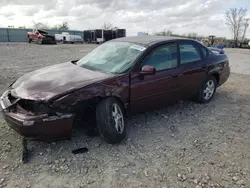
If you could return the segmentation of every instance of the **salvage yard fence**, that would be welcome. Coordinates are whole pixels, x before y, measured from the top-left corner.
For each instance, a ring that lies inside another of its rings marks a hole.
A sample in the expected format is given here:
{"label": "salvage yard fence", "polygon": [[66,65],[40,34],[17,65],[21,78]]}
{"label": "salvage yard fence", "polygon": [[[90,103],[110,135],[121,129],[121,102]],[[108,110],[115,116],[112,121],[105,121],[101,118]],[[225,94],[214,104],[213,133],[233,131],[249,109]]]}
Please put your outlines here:
{"label": "salvage yard fence", "polygon": [[[33,31],[31,30],[33,29],[28,29],[12,28],[0,28],[0,42],[27,42],[27,32]],[[84,37],[84,33],[83,31],[71,30],[44,30],[47,31],[49,35],[61,34],[63,32],[67,32],[72,35],[80,35],[83,39]]]}

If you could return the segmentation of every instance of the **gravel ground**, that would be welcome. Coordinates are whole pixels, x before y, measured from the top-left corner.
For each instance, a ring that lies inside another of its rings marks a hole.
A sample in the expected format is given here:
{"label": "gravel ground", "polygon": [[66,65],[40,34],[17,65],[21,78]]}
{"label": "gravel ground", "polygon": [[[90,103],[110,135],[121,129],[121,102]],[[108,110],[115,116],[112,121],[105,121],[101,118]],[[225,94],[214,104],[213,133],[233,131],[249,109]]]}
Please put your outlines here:
{"label": "gravel ground", "polygon": [[[186,101],[155,111],[137,115],[129,120],[128,129],[128,138],[122,144],[113,146],[107,144],[98,137],[90,138],[80,129],[74,131],[72,140],[53,143],[37,142],[29,142],[28,146],[32,154],[30,162],[26,164],[20,163],[21,149],[21,138],[7,126],[0,114],[0,145],[0,187],[18,188],[67,188],[94,187],[106,188],[127,187],[182,188],[220,187],[231,188],[250,187],[250,142],[249,138],[250,132],[250,88],[249,84],[250,76],[241,74],[232,73],[227,83],[218,89],[214,99],[208,104],[203,105],[192,102]],[[83,56],[86,52],[95,47],[95,45],[69,45],[41,46],[33,44],[2,44],[0,46],[0,94],[4,91],[10,83],[23,74],[47,65],[63,62]],[[249,63],[250,51],[236,49],[228,49],[227,52],[232,60],[231,63],[233,72],[239,72],[250,67],[245,62]],[[87,147],[90,152],[74,155],[70,151],[80,147]]]}

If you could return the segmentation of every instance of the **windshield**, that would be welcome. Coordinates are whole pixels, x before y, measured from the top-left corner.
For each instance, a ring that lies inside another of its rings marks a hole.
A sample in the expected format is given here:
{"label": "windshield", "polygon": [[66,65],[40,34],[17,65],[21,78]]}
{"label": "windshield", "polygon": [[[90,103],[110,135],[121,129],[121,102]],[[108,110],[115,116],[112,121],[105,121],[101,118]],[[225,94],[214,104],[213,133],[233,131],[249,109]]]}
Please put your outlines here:
{"label": "windshield", "polygon": [[146,48],[143,46],[137,45],[132,43],[124,42],[107,42],[103,44],[96,48],[76,63],[78,66],[89,69],[94,70],[117,74],[126,72],[127,71],[131,68],[135,61],[142,53]]}

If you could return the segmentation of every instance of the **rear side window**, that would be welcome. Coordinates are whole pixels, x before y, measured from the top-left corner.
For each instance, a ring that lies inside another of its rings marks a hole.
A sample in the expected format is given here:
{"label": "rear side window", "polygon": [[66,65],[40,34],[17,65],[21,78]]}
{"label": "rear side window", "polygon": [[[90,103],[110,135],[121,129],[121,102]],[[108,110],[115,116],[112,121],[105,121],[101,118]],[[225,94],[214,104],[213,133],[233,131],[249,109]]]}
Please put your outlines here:
{"label": "rear side window", "polygon": [[198,49],[192,44],[181,44],[179,45],[180,51],[180,63],[183,64],[191,63],[196,61],[201,60],[201,57]]}
{"label": "rear side window", "polygon": [[201,52],[202,58],[205,58],[208,54],[208,50],[203,46],[199,44],[198,44]]}

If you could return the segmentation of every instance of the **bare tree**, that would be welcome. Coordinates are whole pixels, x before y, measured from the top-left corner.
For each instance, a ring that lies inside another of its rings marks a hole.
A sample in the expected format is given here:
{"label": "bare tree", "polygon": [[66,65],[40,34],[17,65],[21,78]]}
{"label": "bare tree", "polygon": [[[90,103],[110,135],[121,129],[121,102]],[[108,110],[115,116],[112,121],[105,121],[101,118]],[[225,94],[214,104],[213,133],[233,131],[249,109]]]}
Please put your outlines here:
{"label": "bare tree", "polygon": [[194,32],[192,33],[188,33],[187,36],[188,38],[197,39],[198,35],[198,34]]}
{"label": "bare tree", "polygon": [[69,30],[68,22],[63,22],[62,24],[53,26],[51,29],[60,30]]}
{"label": "bare tree", "polygon": [[51,28],[47,25],[43,23],[39,22],[38,23],[34,23],[34,28],[39,29],[43,29],[41,30],[46,29],[44,30],[49,29]]}
{"label": "bare tree", "polygon": [[111,23],[107,22],[105,22],[103,26],[103,29],[109,30],[107,29],[113,29],[113,25]]}
{"label": "bare tree", "polygon": [[242,37],[242,42],[244,42],[246,34],[247,29],[249,25],[248,21],[250,20],[248,19],[243,20],[245,21],[244,25],[244,29]]}
{"label": "bare tree", "polygon": [[226,21],[226,23],[230,29],[233,35],[235,45],[238,46],[239,37],[240,37],[242,32],[243,26],[243,22],[245,18],[247,11],[247,9],[240,8],[240,9],[235,8],[231,8],[231,9],[227,11],[225,15]]}
{"label": "bare tree", "polygon": [[174,33],[170,30],[166,30],[168,31],[164,30],[161,32],[156,32],[155,35],[162,36],[172,36],[173,34]]}
{"label": "bare tree", "polygon": [[167,30],[166,33],[167,36],[172,36],[173,34],[174,33],[170,30]]}

